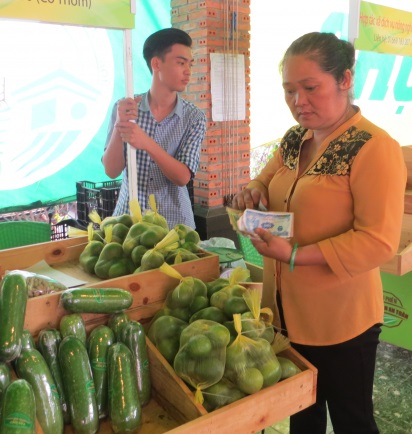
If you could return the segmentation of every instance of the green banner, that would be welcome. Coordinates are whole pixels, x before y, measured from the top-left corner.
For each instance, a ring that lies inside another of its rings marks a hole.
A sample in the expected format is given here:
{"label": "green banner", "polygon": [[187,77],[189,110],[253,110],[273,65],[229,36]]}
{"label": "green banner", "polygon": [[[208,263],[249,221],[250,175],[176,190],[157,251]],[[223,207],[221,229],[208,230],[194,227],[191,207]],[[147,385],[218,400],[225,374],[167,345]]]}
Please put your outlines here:
{"label": "green banner", "polygon": [[[124,61],[124,32],[119,30],[43,23],[19,20],[0,19],[0,214],[42,207],[76,200],[76,181],[104,182],[110,180],[105,173],[101,160],[106,140],[109,119],[114,102],[126,95]],[[151,75],[142,55],[142,47],[145,39],[156,30],[170,26],[170,0],[138,0],[136,7],[136,29],[132,29],[133,86],[136,93],[147,91],[151,82]]]}
{"label": "green banner", "polygon": [[124,29],[130,29],[134,28],[134,14],[131,13],[131,0],[0,0],[0,17],[7,18],[13,18],[52,23],[71,24],[85,26]]}
{"label": "green banner", "polygon": [[412,56],[412,13],[367,2],[362,1],[360,5],[359,28],[359,35],[355,42],[355,48],[359,50],[373,51],[380,53],[394,54],[406,56]]}

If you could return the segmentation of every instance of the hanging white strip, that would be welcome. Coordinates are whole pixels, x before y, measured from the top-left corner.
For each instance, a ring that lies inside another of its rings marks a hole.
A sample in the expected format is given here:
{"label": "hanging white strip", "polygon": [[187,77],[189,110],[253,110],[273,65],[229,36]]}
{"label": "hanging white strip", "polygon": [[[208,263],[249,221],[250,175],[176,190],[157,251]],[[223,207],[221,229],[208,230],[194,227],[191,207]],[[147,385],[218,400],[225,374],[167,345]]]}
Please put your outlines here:
{"label": "hanging white strip", "polygon": [[[124,61],[126,84],[126,93],[127,97],[134,98],[133,79],[132,50],[132,34],[131,30],[127,29],[124,32]],[[136,153],[129,143],[127,146],[128,174],[129,192],[129,200],[137,199],[137,180],[136,157]]]}
{"label": "hanging white strip", "polygon": [[361,0],[351,0],[349,3],[349,8],[348,31],[348,38],[350,43],[354,44],[355,40],[359,35],[359,26],[360,6]]}

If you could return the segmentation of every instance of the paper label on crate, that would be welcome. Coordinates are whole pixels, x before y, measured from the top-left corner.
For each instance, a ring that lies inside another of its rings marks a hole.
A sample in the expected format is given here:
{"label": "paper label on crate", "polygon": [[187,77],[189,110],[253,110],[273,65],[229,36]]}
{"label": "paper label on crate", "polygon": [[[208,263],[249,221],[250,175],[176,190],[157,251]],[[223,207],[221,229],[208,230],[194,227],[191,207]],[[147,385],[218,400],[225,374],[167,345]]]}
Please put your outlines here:
{"label": "paper label on crate", "polygon": [[31,272],[47,276],[53,279],[62,284],[68,288],[80,286],[85,284],[88,282],[73,277],[60,271],[52,268],[46,261],[42,260],[35,264],[30,267],[26,268],[26,270]]}
{"label": "paper label on crate", "polygon": [[256,238],[255,229],[259,227],[270,231],[272,235],[287,238],[293,237],[293,213],[285,212],[274,212],[260,211],[252,209],[247,209],[243,211],[236,210],[231,208],[227,208],[228,215],[233,228],[241,234],[250,238]]}

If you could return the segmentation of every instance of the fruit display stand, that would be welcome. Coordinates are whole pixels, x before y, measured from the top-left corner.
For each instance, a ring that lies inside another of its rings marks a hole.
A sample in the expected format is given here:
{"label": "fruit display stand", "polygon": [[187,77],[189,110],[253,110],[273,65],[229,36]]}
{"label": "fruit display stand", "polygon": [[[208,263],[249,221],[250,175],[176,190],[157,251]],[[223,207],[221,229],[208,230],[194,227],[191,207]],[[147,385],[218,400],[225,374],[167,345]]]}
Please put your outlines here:
{"label": "fruit display stand", "polygon": [[407,182],[405,194],[405,206],[399,248],[394,258],[385,265],[381,267],[381,276],[383,284],[384,294],[384,306],[385,310],[384,321],[382,332],[380,336],[381,340],[412,351],[412,146],[404,146],[402,149],[407,169]]}
{"label": "fruit display stand", "polygon": [[[177,376],[172,368],[151,342],[147,339],[152,387],[152,399],[142,410],[142,423],[139,434],[158,434],[162,433],[177,434],[208,434],[216,432],[220,434],[243,433],[255,433],[315,403],[317,373],[317,369],[291,348],[281,354],[293,361],[303,372],[219,409],[208,413],[204,407],[196,402],[194,394],[184,382]],[[176,280],[157,270],[153,270],[103,281],[88,282],[87,286],[96,287],[118,287],[130,291],[133,296],[133,304],[127,312],[130,318],[140,321],[143,325],[147,325],[153,316],[163,304],[167,293],[176,286]],[[41,244],[0,252],[0,262],[2,271],[30,266],[34,262],[43,259],[55,267],[76,274],[76,261],[82,249],[78,246],[88,240],[79,238]],[[60,303],[60,293],[55,293],[32,298],[28,300],[25,319],[25,328],[29,330],[35,338],[44,327],[58,327],[61,317],[67,313]],[[218,255],[210,254],[200,259],[173,266],[184,276],[191,275],[207,282],[219,277],[220,272]],[[109,315],[97,314],[83,314],[87,331],[107,322]],[[99,434],[109,434],[113,432],[109,421],[101,420]],[[71,426],[66,425],[65,434],[74,432]],[[259,270],[253,269],[252,275],[259,276]],[[43,433],[38,426],[36,434]]]}

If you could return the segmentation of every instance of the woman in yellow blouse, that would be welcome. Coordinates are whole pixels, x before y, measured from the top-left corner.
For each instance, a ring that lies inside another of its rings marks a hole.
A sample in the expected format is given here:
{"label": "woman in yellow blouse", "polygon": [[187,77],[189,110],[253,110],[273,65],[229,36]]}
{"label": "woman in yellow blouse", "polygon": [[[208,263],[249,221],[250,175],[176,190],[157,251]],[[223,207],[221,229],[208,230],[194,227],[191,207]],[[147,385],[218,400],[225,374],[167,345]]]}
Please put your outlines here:
{"label": "woman in yellow blouse", "polygon": [[276,153],[256,179],[252,180],[245,190],[235,196],[233,206],[238,209],[257,208],[260,202],[271,211],[294,212],[294,234],[292,240],[276,237],[262,229],[255,230],[261,239],[252,242],[264,259],[264,287],[263,304],[272,307],[277,314],[277,326],[283,327],[294,347],[318,368],[317,403],[291,417],[290,434],[326,434],[328,407],[335,434],[370,434],[379,432],[373,416],[372,393],[377,345],[383,317],[383,297],[379,266],[392,259],[399,246],[406,180],[406,170],[400,146],[389,134],[363,117],[359,108],[352,104],[353,73],[355,60],[354,46],[332,34],[314,32],[302,36],[290,45],[281,63],[285,99],[297,125],[287,131]]}

